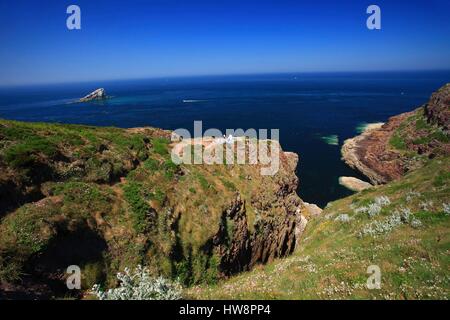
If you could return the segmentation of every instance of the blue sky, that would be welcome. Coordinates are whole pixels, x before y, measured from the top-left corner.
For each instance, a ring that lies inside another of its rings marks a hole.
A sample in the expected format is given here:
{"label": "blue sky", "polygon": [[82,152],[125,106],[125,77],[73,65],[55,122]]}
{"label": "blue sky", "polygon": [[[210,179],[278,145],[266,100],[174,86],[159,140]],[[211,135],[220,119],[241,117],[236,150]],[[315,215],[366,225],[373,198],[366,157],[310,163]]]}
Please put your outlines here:
{"label": "blue sky", "polygon": [[[0,2],[0,85],[7,85],[174,76],[285,72],[450,69],[450,0],[409,1],[401,0],[391,1],[337,1],[283,1],[211,0],[207,1],[139,0],[120,1],[88,0],[50,0],[28,1],[17,0]],[[366,29],[366,8],[371,4],[380,5],[382,13],[382,28],[379,32]],[[66,27],[66,9],[71,3],[81,7],[81,30],[70,31]]]}

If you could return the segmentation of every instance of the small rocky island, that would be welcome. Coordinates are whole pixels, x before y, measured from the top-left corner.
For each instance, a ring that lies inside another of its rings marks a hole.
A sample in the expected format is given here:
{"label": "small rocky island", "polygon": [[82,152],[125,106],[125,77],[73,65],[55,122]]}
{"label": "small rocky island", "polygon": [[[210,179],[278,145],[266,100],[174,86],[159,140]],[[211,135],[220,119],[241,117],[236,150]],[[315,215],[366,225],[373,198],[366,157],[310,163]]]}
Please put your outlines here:
{"label": "small rocky island", "polygon": [[107,99],[107,96],[104,88],[99,88],[92,92],[87,95],[79,100],[79,102],[86,102],[99,100],[103,100]]}

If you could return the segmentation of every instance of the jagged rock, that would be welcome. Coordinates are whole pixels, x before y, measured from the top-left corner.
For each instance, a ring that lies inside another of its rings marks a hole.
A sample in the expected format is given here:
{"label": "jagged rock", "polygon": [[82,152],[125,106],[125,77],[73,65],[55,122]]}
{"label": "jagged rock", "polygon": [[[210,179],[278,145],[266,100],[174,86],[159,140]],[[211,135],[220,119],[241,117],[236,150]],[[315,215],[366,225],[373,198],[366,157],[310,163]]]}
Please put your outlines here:
{"label": "jagged rock", "polygon": [[364,132],[360,135],[345,141],[341,151],[342,157],[346,164],[364,174],[374,184],[382,184],[399,177],[403,175],[404,171],[399,161],[400,155],[388,149],[389,141],[393,131],[398,127],[403,120],[407,118],[408,114],[402,114],[402,115],[390,118],[387,124],[375,126],[368,126]]}
{"label": "jagged rock", "polygon": [[107,98],[106,93],[104,88],[99,88],[79,100],[79,102],[87,102],[97,100],[103,100]]}
{"label": "jagged rock", "polygon": [[339,184],[353,191],[359,192],[369,188],[373,186],[370,183],[366,182],[354,177],[347,177],[343,176],[339,178]]}
{"label": "jagged rock", "polygon": [[311,217],[319,216],[322,212],[323,211],[320,207],[315,204],[311,204],[306,202],[303,202],[303,204],[308,214],[308,216],[313,216]]}
{"label": "jagged rock", "polygon": [[[343,160],[351,167],[368,177],[372,184],[383,184],[400,178],[406,173],[419,167],[424,164],[417,157],[409,156],[407,152],[432,158],[440,154],[445,155],[450,153],[450,145],[448,141],[448,134],[450,118],[450,84],[447,84],[432,95],[429,102],[416,110],[391,117],[386,124],[376,127],[369,127],[360,135],[345,141],[341,151]],[[391,143],[394,137],[401,146],[401,151]]]}
{"label": "jagged rock", "polygon": [[444,130],[449,131],[450,127],[450,83],[444,86],[432,95],[430,100],[425,106],[425,113],[427,116],[430,123],[436,124],[444,128]]}

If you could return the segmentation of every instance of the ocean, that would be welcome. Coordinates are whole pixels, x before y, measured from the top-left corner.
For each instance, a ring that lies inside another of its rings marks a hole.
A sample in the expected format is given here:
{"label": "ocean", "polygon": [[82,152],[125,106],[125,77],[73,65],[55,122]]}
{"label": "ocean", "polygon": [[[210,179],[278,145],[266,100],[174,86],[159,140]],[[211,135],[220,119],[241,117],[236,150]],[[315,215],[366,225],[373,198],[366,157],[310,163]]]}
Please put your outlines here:
{"label": "ocean", "polygon": [[[39,121],[106,126],[129,127],[152,126],[167,129],[185,128],[193,131],[193,121],[203,120],[203,129],[216,128],[224,131],[228,129],[280,129],[280,144],[285,151],[296,152],[300,157],[297,173],[300,179],[298,192],[303,200],[323,206],[329,202],[352,193],[338,184],[338,178],[343,175],[361,177],[358,173],[349,168],[341,161],[340,148],[344,140],[358,134],[358,129],[366,123],[386,121],[388,117],[417,108],[428,100],[433,91],[450,81],[450,71],[430,72],[396,72],[289,74],[195,77],[139,80],[103,81],[81,83],[0,88],[0,118],[24,121]],[[102,102],[84,103],[70,103],[102,86],[112,98]]]}

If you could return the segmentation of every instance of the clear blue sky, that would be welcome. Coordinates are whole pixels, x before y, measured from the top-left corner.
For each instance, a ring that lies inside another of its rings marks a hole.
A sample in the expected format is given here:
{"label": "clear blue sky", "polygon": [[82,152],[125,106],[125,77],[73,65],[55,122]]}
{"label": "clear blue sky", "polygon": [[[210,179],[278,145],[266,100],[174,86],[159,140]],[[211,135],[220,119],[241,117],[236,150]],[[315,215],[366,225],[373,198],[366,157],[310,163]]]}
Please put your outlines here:
{"label": "clear blue sky", "polygon": [[[351,71],[382,70],[450,69],[450,0],[407,1],[403,0],[337,1],[309,0],[277,1],[215,0],[202,1],[178,0],[131,0],[127,1],[103,0],[16,0],[0,2],[0,85],[118,79],[172,76],[276,72]],[[366,28],[366,7],[371,4],[378,4],[382,11],[382,31],[371,31]],[[66,27],[66,9],[72,3],[81,7],[82,30],[70,32]]]}

